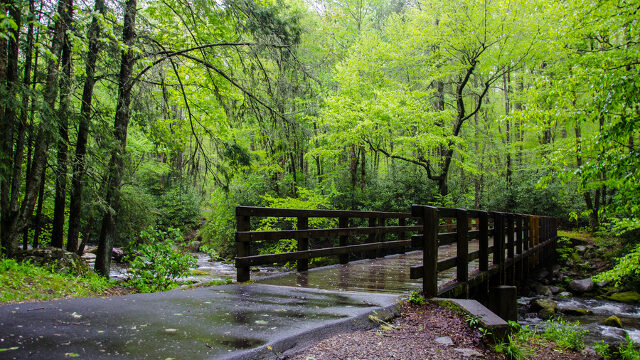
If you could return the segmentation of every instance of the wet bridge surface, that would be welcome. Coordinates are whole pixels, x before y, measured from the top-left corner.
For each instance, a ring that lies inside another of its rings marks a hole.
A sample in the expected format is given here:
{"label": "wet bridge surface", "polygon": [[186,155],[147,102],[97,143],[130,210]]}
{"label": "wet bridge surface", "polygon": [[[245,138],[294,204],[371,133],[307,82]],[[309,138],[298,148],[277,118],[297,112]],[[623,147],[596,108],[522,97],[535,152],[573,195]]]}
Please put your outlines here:
{"label": "wet bridge surface", "polygon": [[[414,251],[406,254],[388,256],[383,258],[369,259],[351,262],[347,264],[321,267],[302,272],[294,272],[283,275],[257,280],[257,283],[306,288],[347,291],[406,294],[412,291],[422,291],[422,279],[410,279],[410,267],[422,264],[422,251]],[[439,247],[438,256],[440,260],[456,255],[456,244]],[[440,286],[454,278],[457,270],[453,268],[438,274],[438,285]],[[469,241],[470,252],[478,249],[478,241]],[[478,261],[469,262],[469,268],[471,272],[478,268]]]}
{"label": "wet bridge surface", "polygon": [[[420,281],[409,279],[409,266],[420,264],[422,255],[419,251],[406,254],[349,263],[264,279],[252,284],[237,284],[151,294],[138,294],[107,298],[74,299],[0,306],[0,348],[8,350],[0,351],[0,358],[30,359],[99,358],[152,359],[279,358],[283,353],[291,352],[331,333],[367,325],[368,315],[375,311],[381,314],[392,312],[399,297],[413,290],[420,290]],[[449,251],[456,252],[454,246],[441,248],[440,258],[450,256]],[[442,273],[440,281],[445,282],[453,273]]]}

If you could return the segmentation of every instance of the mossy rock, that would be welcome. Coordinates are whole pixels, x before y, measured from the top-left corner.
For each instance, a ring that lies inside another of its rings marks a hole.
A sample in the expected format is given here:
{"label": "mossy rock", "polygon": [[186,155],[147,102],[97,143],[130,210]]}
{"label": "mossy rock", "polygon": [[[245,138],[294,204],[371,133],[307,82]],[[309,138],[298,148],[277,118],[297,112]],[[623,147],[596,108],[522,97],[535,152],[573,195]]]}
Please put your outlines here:
{"label": "mossy rock", "polygon": [[195,269],[191,269],[193,270],[190,270],[190,274],[195,276],[199,276],[210,275],[208,272]]}
{"label": "mossy rock", "polygon": [[85,274],[88,270],[87,262],[75,253],[69,252],[59,248],[42,248],[38,249],[26,250],[17,253],[15,257],[19,261],[28,261],[32,264],[63,273],[69,273],[79,275]]}
{"label": "mossy rock", "polygon": [[623,328],[621,321],[617,316],[613,315],[604,320],[604,325],[619,328]]}
{"label": "mossy rock", "polygon": [[630,304],[636,304],[640,303],[640,293],[633,291],[626,291],[628,292],[623,292],[611,294],[612,295],[607,296],[607,299],[611,300],[625,303]]}
{"label": "mossy rock", "polygon": [[583,309],[565,309],[561,311],[567,315],[577,316],[581,316],[586,315],[593,314],[593,312],[589,310]]}
{"label": "mossy rock", "polygon": [[534,299],[530,304],[532,310],[537,312],[540,317],[544,319],[548,319],[552,317],[555,313],[557,309],[557,303],[550,299],[540,298],[538,299]]}

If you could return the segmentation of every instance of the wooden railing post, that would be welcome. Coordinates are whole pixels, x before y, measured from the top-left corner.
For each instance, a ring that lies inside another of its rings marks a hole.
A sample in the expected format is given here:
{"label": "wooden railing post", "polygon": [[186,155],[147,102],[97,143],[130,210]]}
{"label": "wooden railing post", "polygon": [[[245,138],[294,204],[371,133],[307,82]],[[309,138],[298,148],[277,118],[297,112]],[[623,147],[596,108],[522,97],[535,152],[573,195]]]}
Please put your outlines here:
{"label": "wooden railing post", "polygon": [[[308,229],[308,217],[297,217],[297,230],[304,230]],[[308,258],[297,260],[297,271],[300,272],[308,270],[309,261]],[[300,238],[298,241],[298,251],[304,251],[309,250],[309,238]]]}
{"label": "wooden railing post", "polygon": [[516,253],[519,259],[516,263],[516,280],[518,281],[522,280],[524,276],[523,271],[524,273],[524,259],[522,255],[523,253],[523,216],[518,213],[515,217],[516,222],[515,227],[516,225]]}
{"label": "wooden railing post", "polygon": [[[369,235],[367,243],[375,243],[377,238],[377,234],[373,233]],[[369,227],[375,227],[377,223],[377,218],[375,217],[370,217],[369,220]],[[369,251],[367,257],[370,259],[375,259],[377,255],[377,251],[373,250],[374,251]]]}
{"label": "wooden railing post", "polygon": [[[245,257],[250,255],[250,242],[246,241],[239,241],[238,233],[236,234],[237,256],[238,258]],[[236,210],[237,231],[250,231],[250,217],[239,214],[238,210]],[[250,268],[247,266],[237,268],[237,282],[245,282],[250,280]]]}
{"label": "wooden railing post", "polygon": [[428,298],[436,297],[438,292],[437,277],[438,247],[438,212],[437,208],[429,206],[424,206],[412,205],[412,212],[413,216],[422,218],[423,228],[422,232],[423,234],[423,295]]}
{"label": "wooden railing post", "polygon": [[499,266],[499,271],[498,282],[500,285],[504,284],[504,259],[505,252],[504,221],[502,213],[496,212],[494,215],[494,247],[493,264]]}
{"label": "wooden railing post", "polygon": [[[387,254],[387,249],[381,248],[376,253],[376,257],[381,258],[386,256]],[[376,238],[376,242],[384,242],[385,240],[386,234],[383,232],[377,234]],[[381,227],[385,227],[385,218],[381,217],[376,221],[378,221],[377,225]]]}
{"label": "wooden railing post", "polygon": [[[399,218],[398,225],[401,226],[406,226],[406,218]],[[406,233],[404,232],[400,232],[399,234],[398,232],[398,236],[397,240],[405,240],[405,237]],[[401,247],[399,252],[400,254],[404,254],[406,252],[406,248],[405,247]]]}
{"label": "wooden railing post", "polygon": [[461,209],[456,209],[456,229],[457,251],[456,257],[457,275],[457,282],[464,285],[465,289],[463,292],[466,299],[468,296],[468,260],[468,211]]}
{"label": "wooden railing post", "polygon": [[[339,220],[339,228],[347,228],[349,225],[349,218],[345,217],[340,217]],[[339,246],[343,247],[348,245],[349,237],[345,235],[339,237]],[[349,255],[350,254],[346,253],[339,256],[339,260],[340,264],[347,264],[349,261]]]}
{"label": "wooden railing post", "polygon": [[485,212],[480,212],[478,217],[479,222],[478,227],[479,225],[479,271],[488,271],[488,214]]}
{"label": "wooden railing post", "polygon": [[514,237],[514,214],[506,214],[505,218],[507,222],[507,257],[509,260],[509,264],[506,270],[507,277],[506,281],[508,285],[513,285],[515,282],[515,270]]}

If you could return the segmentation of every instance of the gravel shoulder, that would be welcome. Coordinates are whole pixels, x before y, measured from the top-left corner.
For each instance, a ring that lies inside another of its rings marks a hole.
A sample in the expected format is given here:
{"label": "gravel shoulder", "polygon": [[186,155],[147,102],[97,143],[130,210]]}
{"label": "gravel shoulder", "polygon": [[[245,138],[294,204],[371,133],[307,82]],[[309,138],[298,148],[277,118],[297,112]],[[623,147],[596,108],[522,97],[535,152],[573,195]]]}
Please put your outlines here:
{"label": "gravel shoulder", "polygon": [[[446,307],[430,303],[421,307],[406,303],[402,306],[401,315],[389,323],[384,323],[379,327],[371,330],[342,333],[324,340],[290,358],[295,360],[372,359],[437,359],[506,359],[504,355],[496,352],[487,342],[479,330],[469,327],[465,320],[464,316]],[[601,359],[594,354],[585,354],[569,352],[558,348],[553,343],[533,341],[530,344],[532,351],[527,357],[533,359],[559,359],[582,360]]]}

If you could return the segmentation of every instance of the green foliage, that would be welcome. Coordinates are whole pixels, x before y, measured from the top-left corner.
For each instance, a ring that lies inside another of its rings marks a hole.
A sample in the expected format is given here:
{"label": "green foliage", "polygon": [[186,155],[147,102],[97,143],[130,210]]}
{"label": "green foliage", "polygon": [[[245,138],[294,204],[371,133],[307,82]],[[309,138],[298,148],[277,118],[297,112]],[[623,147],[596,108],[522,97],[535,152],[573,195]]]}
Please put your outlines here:
{"label": "green foliage", "polygon": [[[268,195],[264,195],[263,198],[267,203],[267,207],[280,208],[311,209],[327,209],[330,205],[329,198],[317,190],[310,190],[302,188],[298,188],[298,197],[290,197],[278,198]],[[259,246],[259,254],[269,254],[289,252],[297,250],[298,243],[296,239],[281,239],[277,241],[256,241]],[[260,219],[260,224],[257,230],[262,231],[290,229],[298,229],[298,218],[286,217],[266,217]],[[337,223],[336,219],[322,218],[308,218],[308,228],[324,228],[335,227]],[[285,266],[291,266],[288,262]]]}
{"label": "green foliage", "polygon": [[200,246],[199,251],[204,253],[208,255],[210,257],[210,261],[217,261],[222,259],[216,250],[205,244]]}
{"label": "green foliage", "polygon": [[496,352],[504,354],[507,359],[514,360],[522,360],[530,358],[534,353],[530,343],[537,341],[539,337],[536,333],[527,326],[520,326],[517,322],[509,321],[510,331],[505,341],[500,341],[494,345],[494,349]]}
{"label": "green foliage", "polygon": [[593,348],[597,355],[598,355],[606,359],[612,357],[612,352],[611,354],[610,346],[603,341],[605,340],[601,340],[600,342],[593,344]]}
{"label": "green foliage", "polygon": [[573,247],[569,238],[560,236],[558,239],[558,247],[556,248],[556,252],[560,261],[562,262],[566,262],[570,260],[574,261],[580,258],[576,259],[577,256],[579,256],[576,249]]}
{"label": "green foliage", "polygon": [[542,335],[543,338],[558,343],[561,347],[575,351],[581,351],[584,347],[584,337],[589,331],[580,329],[580,325],[579,321],[572,322],[568,322],[560,318],[556,319],[552,319],[547,321],[546,327]]}
{"label": "green foliage", "polygon": [[426,303],[426,301],[424,297],[417,291],[412,291],[409,295],[408,299],[406,300],[410,301],[408,302],[414,305],[425,305]]}
{"label": "green foliage", "polygon": [[178,228],[184,231],[187,230],[189,225],[193,225],[200,221],[200,215],[199,199],[194,191],[182,186],[174,186],[165,192],[160,199],[158,204],[160,215],[158,219],[158,225],[164,228]]}
{"label": "green foliage", "polygon": [[233,207],[234,203],[227,193],[219,189],[212,192],[209,207],[205,213],[207,220],[205,224],[200,231],[206,248],[214,250],[223,258],[230,258],[235,255],[235,231],[236,224],[234,208]]}
{"label": "green foliage", "polygon": [[617,351],[620,359],[623,360],[640,360],[640,350],[637,345],[630,337],[628,334],[625,334],[625,342],[621,343],[618,347]]}
{"label": "green foliage", "polygon": [[108,280],[90,271],[82,275],[77,275],[57,272],[43,267],[36,266],[26,262],[19,263],[15,260],[0,257],[0,303],[9,303],[38,300],[43,301],[61,298],[76,297],[99,296],[115,285]]}
{"label": "green foliage", "polygon": [[142,292],[151,292],[168,290],[176,286],[178,278],[187,276],[191,267],[195,266],[196,260],[193,256],[179,252],[173,245],[182,241],[182,236],[177,229],[169,228],[166,232],[150,227],[140,233],[140,240],[132,240],[127,247],[125,259],[130,263],[128,284]]}
{"label": "green foliage", "polygon": [[118,241],[113,245],[118,246],[125,245],[133,239],[137,238],[141,231],[155,224],[158,212],[156,204],[155,198],[140,187],[132,185],[125,185],[121,188],[120,205],[116,225],[117,229]]}
{"label": "green foliage", "polygon": [[606,359],[636,360],[640,359],[640,350],[637,345],[630,337],[627,333],[625,336],[625,341],[621,343],[616,347],[612,345],[607,344],[603,341],[595,344],[593,348],[598,355]]}
{"label": "green foliage", "polygon": [[617,286],[624,286],[633,289],[637,289],[637,286],[640,285],[640,245],[638,243],[632,251],[618,259],[616,265],[610,270],[600,273],[593,277],[593,281],[611,281]]}

